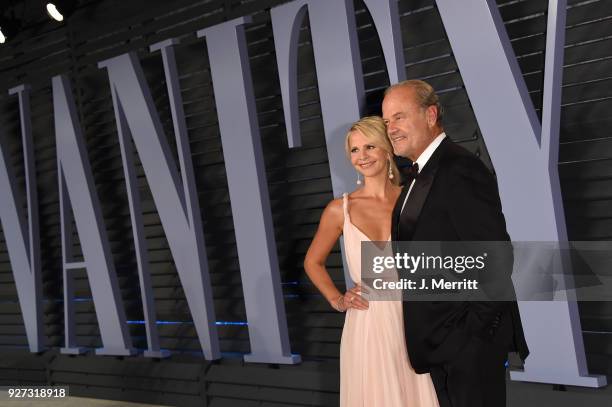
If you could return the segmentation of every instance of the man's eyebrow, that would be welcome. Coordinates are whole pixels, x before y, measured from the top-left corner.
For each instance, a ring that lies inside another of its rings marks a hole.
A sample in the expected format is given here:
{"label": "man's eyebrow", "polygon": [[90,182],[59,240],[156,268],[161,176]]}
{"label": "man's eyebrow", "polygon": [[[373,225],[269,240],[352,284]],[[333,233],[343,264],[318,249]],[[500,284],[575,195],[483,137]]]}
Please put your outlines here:
{"label": "man's eyebrow", "polygon": [[383,117],[383,121],[386,125],[390,120],[391,119],[389,118],[397,119],[401,114],[401,112],[397,112],[392,114],[391,113],[390,118]]}

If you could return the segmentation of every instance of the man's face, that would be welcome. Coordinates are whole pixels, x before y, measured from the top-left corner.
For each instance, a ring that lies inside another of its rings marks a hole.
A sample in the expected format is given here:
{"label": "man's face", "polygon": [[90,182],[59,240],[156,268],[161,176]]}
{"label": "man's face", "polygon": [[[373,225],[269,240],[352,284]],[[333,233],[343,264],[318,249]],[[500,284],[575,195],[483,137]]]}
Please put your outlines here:
{"label": "man's face", "polygon": [[393,146],[395,154],[409,159],[414,162],[437,135],[438,134],[434,134],[435,120],[435,108],[433,107],[426,109],[420,106],[417,102],[415,90],[407,86],[393,89],[384,97],[382,106],[383,118],[387,126],[387,134]]}

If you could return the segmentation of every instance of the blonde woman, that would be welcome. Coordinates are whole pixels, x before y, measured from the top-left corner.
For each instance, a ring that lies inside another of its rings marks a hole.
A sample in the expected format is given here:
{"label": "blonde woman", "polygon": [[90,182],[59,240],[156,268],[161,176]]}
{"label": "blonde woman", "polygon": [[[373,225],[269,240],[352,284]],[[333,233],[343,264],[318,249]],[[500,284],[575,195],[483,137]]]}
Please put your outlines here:
{"label": "blonde woman", "polygon": [[[361,274],[360,253],[362,241],[388,241],[391,237],[391,214],[401,190],[398,171],[393,160],[392,147],[387,137],[385,124],[380,117],[371,116],[363,118],[351,126],[346,136],[345,146],[348,158],[358,174],[358,189],[330,202],[322,214],[318,229],[306,255],[304,265],[307,275],[335,310],[346,313],[340,348],[340,406],[345,407],[438,407],[438,402],[429,374],[416,374],[409,363],[404,336],[402,305],[400,301],[368,301],[361,297]],[[344,245],[348,268],[355,286],[344,293],[340,292],[330,277],[325,267],[326,259],[340,236],[344,235]]]}

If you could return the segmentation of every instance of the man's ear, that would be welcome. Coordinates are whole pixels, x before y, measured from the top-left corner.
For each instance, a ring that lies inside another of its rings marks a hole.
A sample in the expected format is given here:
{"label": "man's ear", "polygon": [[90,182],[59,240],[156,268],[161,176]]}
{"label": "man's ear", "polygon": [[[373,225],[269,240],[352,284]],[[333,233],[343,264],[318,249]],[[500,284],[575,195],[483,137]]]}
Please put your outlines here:
{"label": "man's ear", "polygon": [[438,114],[438,110],[436,106],[433,105],[428,107],[426,111],[426,117],[427,123],[430,128],[434,127],[437,121]]}

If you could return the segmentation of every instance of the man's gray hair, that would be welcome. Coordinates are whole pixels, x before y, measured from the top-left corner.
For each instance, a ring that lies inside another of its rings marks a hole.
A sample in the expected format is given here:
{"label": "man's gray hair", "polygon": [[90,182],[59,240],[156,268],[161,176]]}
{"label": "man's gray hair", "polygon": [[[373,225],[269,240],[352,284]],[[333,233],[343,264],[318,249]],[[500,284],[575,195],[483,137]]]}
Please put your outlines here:
{"label": "man's gray hair", "polygon": [[426,109],[430,106],[435,106],[437,109],[437,124],[441,126],[441,122],[443,114],[443,110],[439,100],[439,98],[432,86],[428,83],[421,80],[412,79],[410,80],[406,80],[390,86],[385,90],[384,94],[385,96],[394,89],[408,87],[414,89],[417,100],[420,106]]}

